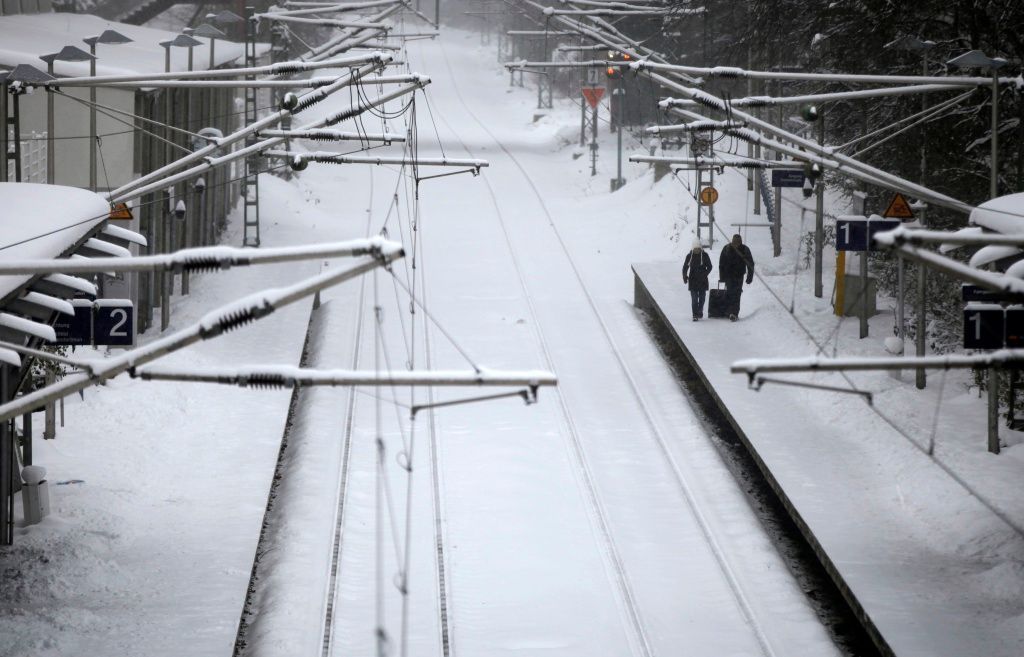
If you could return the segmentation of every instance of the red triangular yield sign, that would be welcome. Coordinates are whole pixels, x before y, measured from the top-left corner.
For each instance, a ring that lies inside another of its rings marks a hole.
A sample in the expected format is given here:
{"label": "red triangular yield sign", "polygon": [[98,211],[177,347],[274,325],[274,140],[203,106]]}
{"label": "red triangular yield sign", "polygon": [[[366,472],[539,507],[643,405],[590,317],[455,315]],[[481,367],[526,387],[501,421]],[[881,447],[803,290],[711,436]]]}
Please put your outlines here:
{"label": "red triangular yield sign", "polygon": [[904,196],[900,193],[896,193],[882,216],[888,218],[909,219],[913,219],[914,215],[913,211]]}
{"label": "red triangular yield sign", "polygon": [[592,108],[596,108],[598,104],[603,96],[605,91],[605,87],[582,87],[582,94]]}

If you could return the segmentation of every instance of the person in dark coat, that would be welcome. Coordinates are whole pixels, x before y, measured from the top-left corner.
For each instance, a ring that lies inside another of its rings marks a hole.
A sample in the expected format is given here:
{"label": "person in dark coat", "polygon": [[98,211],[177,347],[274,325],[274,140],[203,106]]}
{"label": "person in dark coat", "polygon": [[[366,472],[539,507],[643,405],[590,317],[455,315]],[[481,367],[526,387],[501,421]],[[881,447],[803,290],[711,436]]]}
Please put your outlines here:
{"label": "person in dark coat", "polygon": [[752,283],[754,272],[754,262],[749,248],[742,243],[742,239],[739,234],[735,234],[731,242],[722,249],[719,265],[720,278],[726,284],[727,313],[731,321],[736,321],[740,310],[740,300],[744,276],[748,285]]}
{"label": "person in dark coat", "polygon": [[685,258],[682,271],[684,283],[688,284],[688,288],[691,295],[691,305],[693,316],[693,321],[697,321],[704,316],[704,306],[709,285],[708,275],[712,270],[712,263],[710,257],[703,249],[699,238],[693,241],[692,249]]}

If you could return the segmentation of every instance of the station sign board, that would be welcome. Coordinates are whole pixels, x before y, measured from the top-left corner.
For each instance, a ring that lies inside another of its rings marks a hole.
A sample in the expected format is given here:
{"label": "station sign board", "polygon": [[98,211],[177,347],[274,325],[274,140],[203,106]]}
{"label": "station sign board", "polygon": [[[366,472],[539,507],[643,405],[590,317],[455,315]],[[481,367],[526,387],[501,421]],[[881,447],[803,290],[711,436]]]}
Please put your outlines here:
{"label": "station sign board", "polygon": [[73,299],[71,302],[75,315],[58,314],[53,324],[56,335],[56,340],[55,344],[60,345],[79,346],[92,345],[92,301],[84,299]]}
{"label": "station sign board", "polygon": [[135,315],[133,302],[127,299],[99,299],[94,303],[92,316],[93,320],[93,343],[97,346],[133,346],[135,337]]}
{"label": "station sign board", "polygon": [[56,333],[56,345],[83,346],[116,346],[127,347],[135,344],[136,328],[134,303],[128,299],[101,299],[94,301],[83,299],[75,299],[71,301],[75,312],[74,316],[59,314],[53,325]]}
{"label": "station sign board", "polygon": [[877,233],[895,229],[900,226],[900,221],[896,220],[886,219],[874,215],[870,218],[859,216],[846,216],[838,218],[836,222],[836,251],[846,251],[859,252],[875,250],[870,238]]}
{"label": "station sign board", "polygon": [[961,293],[962,301],[967,302],[1008,303],[1024,303],[1024,295],[987,289],[974,285],[965,283],[961,285]]}
{"label": "station sign board", "polygon": [[803,169],[774,169],[771,171],[772,187],[803,188],[805,175]]}
{"label": "station sign board", "polygon": [[[1006,342],[1006,310],[998,304],[984,303],[968,303],[963,310],[964,327],[963,334],[963,344],[966,349],[1002,349]],[[1014,321],[1020,320],[1015,314]]]}

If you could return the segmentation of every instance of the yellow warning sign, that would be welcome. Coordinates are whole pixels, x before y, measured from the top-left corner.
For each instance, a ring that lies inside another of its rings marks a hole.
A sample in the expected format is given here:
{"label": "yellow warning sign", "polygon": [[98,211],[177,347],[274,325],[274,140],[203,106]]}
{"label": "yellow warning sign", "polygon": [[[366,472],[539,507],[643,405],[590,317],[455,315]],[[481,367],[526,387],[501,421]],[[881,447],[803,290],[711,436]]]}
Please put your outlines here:
{"label": "yellow warning sign", "polygon": [[903,220],[909,220],[914,219],[914,214],[912,209],[904,196],[897,192],[893,197],[887,208],[883,214],[884,218],[895,218]]}
{"label": "yellow warning sign", "polygon": [[699,196],[700,203],[703,205],[712,205],[719,199],[719,192],[713,187],[709,186],[701,189]]}
{"label": "yellow warning sign", "polygon": [[133,215],[127,204],[123,202],[120,202],[112,205],[109,217],[110,220],[129,221],[133,219]]}

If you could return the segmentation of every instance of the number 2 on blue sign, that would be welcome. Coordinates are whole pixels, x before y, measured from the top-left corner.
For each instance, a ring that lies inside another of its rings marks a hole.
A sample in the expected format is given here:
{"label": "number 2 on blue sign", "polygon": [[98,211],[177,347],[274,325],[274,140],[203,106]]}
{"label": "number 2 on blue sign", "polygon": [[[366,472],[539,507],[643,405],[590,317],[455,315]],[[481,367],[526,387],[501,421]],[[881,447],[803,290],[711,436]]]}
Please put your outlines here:
{"label": "number 2 on blue sign", "polygon": [[127,337],[128,333],[120,328],[128,321],[128,314],[126,310],[118,307],[111,312],[111,317],[118,320],[111,329],[109,333],[110,337]]}

